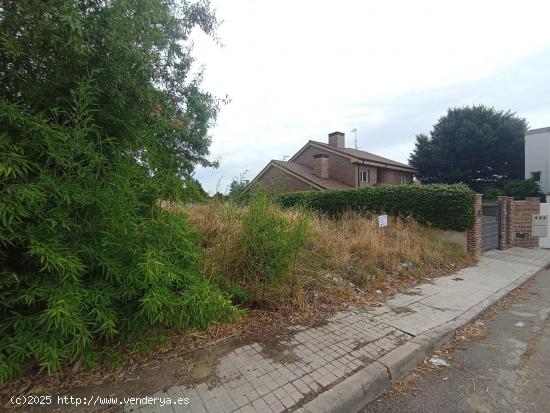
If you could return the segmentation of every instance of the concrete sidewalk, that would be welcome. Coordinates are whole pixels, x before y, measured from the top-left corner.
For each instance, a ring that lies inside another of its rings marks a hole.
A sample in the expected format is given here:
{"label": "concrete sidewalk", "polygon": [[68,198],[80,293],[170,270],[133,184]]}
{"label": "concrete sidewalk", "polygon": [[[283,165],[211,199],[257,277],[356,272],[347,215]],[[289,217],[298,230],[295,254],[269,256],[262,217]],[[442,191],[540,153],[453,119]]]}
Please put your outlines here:
{"label": "concrete sidewalk", "polygon": [[158,412],[273,412],[293,411],[308,412],[356,412],[385,391],[392,381],[401,378],[437,346],[450,339],[455,329],[466,323],[550,262],[550,250],[513,248],[505,251],[494,250],[484,254],[478,265],[449,276],[434,279],[433,283],[421,285],[388,301],[385,305],[372,309],[349,309],[336,313],[319,327],[294,326],[278,342],[279,355],[263,351],[261,344],[255,343],[238,348],[221,358],[216,369],[215,378],[193,387],[175,386],[151,396],[174,399],[189,397],[188,405],[125,405],[125,411],[145,413]]}

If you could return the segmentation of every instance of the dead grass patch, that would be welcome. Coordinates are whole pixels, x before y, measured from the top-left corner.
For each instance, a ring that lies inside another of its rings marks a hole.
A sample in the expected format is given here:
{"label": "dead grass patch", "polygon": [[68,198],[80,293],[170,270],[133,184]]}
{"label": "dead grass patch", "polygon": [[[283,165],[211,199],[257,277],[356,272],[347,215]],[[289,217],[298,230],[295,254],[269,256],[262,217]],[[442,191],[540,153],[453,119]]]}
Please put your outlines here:
{"label": "dead grass patch", "polygon": [[387,228],[379,228],[376,216],[365,215],[349,212],[333,220],[323,216],[315,218],[314,225],[316,237],[312,242],[313,249],[326,259],[324,263],[327,270],[335,272],[348,281],[367,289],[377,288],[391,278],[400,278],[409,277],[422,278],[438,272],[452,272],[458,266],[471,263],[462,247],[454,244],[440,242],[424,227],[410,218],[390,218]]}
{"label": "dead grass patch", "polygon": [[389,399],[393,398],[402,394],[406,394],[418,390],[415,379],[414,373],[410,375],[399,381],[392,384],[385,394],[384,398]]}
{"label": "dead grass patch", "polygon": [[472,342],[473,341],[481,341],[487,337],[487,329],[485,325],[478,322],[476,322],[468,325],[462,330],[460,338],[463,340]]}
{"label": "dead grass patch", "polygon": [[[473,263],[462,246],[438,240],[430,229],[409,218],[390,218],[388,228],[379,228],[376,216],[351,212],[345,213],[336,219],[299,210],[282,210],[275,205],[271,205],[271,213],[284,217],[290,223],[306,218],[312,233],[307,243],[297,256],[286,283],[262,284],[260,296],[258,285],[242,279],[239,272],[247,253],[238,242],[240,233],[243,229],[241,217],[247,207],[228,202],[214,201],[187,206],[186,212],[197,231],[201,233],[205,256],[203,271],[208,278],[224,283],[226,278],[248,290],[262,308],[289,308],[293,306],[310,305],[312,300],[333,300],[334,296],[348,300],[355,295],[361,295],[379,289],[386,290],[396,284],[411,285],[424,278],[448,274]],[[300,291],[304,294],[297,298]],[[309,298],[305,303],[303,297]]]}

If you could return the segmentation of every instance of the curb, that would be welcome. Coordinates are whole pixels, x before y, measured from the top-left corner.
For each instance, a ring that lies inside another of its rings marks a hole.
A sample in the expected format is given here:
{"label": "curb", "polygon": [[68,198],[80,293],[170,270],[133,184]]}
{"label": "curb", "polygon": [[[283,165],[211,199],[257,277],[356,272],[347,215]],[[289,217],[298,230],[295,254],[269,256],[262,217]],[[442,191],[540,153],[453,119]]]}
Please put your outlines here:
{"label": "curb", "polygon": [[335,412],[357,412],[365,406],[365,400],[372,401],[385,392],[391,384],[387,368],[379,362],[375,361],[353,375],[323,393],[296,411],[302,413]]}
{"label": "curb", "polygon": [[443,344],[449,341],[453,336],[456,330],[474,319],[504,296],[511,292],[545,267],[544,266],[535,271],[528,271],[505,287],[494,293],[479,303],[471,307],[455,318],[437,327],[422,333],[407,342],[321,394],[297,410],[296,413],[343,413],[358,412],[385,392],[392,383],[404,377],[418,365],[425,358]]}

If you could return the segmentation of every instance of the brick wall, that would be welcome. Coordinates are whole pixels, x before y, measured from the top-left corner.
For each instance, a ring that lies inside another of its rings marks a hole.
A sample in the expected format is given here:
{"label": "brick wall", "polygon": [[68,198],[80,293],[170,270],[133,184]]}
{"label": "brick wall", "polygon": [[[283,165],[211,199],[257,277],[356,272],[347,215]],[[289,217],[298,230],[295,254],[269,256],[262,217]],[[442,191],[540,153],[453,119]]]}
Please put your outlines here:
{"label": "brick wall", "polygon": [[[349,158],[337,155],[333,153],[329,153],[328,164],[329,162],[329,177],[340,181],[352,186],[357,186],[357,167],[350,162]],[[307,147],[293,162],[308,166],[308,167],[313,168],[313,155],[323,152],[323,150],[315,147]],[[324,152],[328,154],[328,151]]]}
{"label": "brick wall", "polygon": [[401,171],[383,168],[380,168],[378,175],[378,183],[383,184],[401,184],[401,175],[406,175],[408,178],[408,182],[413,182],[413,174],[408,172]]}
{"label": "brick wall", "polygon": [[466,242],[467,246],[467,251],[474,259],[479,260],[481,256],[481,226],[482,204],[482,194],[476,194],[474,203],[475,219],[474,223],[471,228],[466,233],[467,238]]}
{"label": "brick wall", "polygon": [[505,248],[510,248],[512,245],[512,235],[511,231],[512,225],[512,209],[513,201],[514,203],[513,197],[506,197],[506,224],[505,245],[504,243]]}
{"label": "brick wall", "polygon": [[[359,165],[359,175],[358,173],[359,179],[359,186],[371,186],[375,185],[378,181],[378,175],[377,168],[375,167],[365,167],[361,165]],[[362,182],[360,181],[361,175],[361,171],[363,171],[364,170],[368,170],[369,172],[369,181],[367,182]]]}
{"label": "brick wall", "polygon": [[519,247],[538,247],[538,237],[532,236],[532,214],[539,214],[540,208],[540,200],[536,197],[526,198],[526,201],[513,201],[511,211],[511,221],[510,230],[511,245]]}
{"label": "brick wall", "polygon": [[[513,247],[538,247],[539,243],[538,237],[532,236],[532,215],[540,214],[540,200],[536,197],[528,198],[525,200],[515,200],[511,197],[502,196],[497,198],[500,215],[499,242],[498,249],[504,250]],[[481,252],[481,210],[482,196],[477,193],[475,203],[475,213],[476,219],[472,228],[467,231],[467,250],[474,258],[479,259]]]}
{"label": "brick wall", "polygon": [[277,168],[272,166],[258,180],[267,191],[287,192],[311,190],[316,188],[314,188],[301,180]]}
{"label": "brick wall", "polygon": [[500,196],[496,198],[499,205],[500,222],[499,229],[499,245],[498,247],[501,251],[511,247],[510,231],[509,231],[511,219],[511,205],[511,198],[504,196]]}
{"label": "brick wall", "polygon": [[356,178],[357,169],[356,165],[352,164],[348,158],[336,155],[331,153],[329,159],[329,177],[338,180],[347,184],[351,186],[355,186],[356,181],[357,177]]}

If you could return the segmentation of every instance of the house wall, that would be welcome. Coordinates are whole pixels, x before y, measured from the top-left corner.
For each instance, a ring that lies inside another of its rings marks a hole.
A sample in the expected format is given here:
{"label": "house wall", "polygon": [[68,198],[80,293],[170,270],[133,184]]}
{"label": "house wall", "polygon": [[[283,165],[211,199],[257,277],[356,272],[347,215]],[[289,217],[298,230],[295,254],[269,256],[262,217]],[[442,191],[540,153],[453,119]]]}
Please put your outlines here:
{"label": "house wall", "polygon": [[[358,186],[372,186],[378,183],[378,168],[370,166],[367,167],[362,165],[358,165]],[[365,169],[369,170],[369,182],[365,183],[361,181],[361,174],[364,169],[365,171]]]}
{"label": "house wall", "polygon": [[543,128],[535,130],[528,131],[525,137],[525,179],[531,178],[531,172],[541,171],[541,180],[540,182],[541,188],[544,194],[550,194],[550,128]]}
{"label": "house wall", "polygon": [[[542,203],[540,203],[540,212],[538,212],[542,215],[550,215],[550,197],[548,194],[546,197],[546,202]],[[545,236],[547,237],[539,237],[539,247],[542,248],[550,249],[550,236]]]}
{"label": "house wall", "polygon": [[[329,165],[329,177],[340,181],[352,186],[356,186],[356,173],[357,169],[355,165],[350,162],[349,158],[331,153],[329,153],[328,163]],[[313,155],[317,154],[321,152],[328,153],[328,151],[309,146],[298,156],[292,162],[298,163],[313,168]]]}
{"label": "house wall", "polygon": [[271,166],[261,177],[257,179],[257,182],[261,183],[264,189],[268,191],[283,192],[303,191],[310,190],[317,190],[314,187],[288,173],[276,167]]}
{"label": "house wall", "polygon": [[378,183],[383,184],[401,184],[401,176],[404,175],[408,176],[408,180],[411,184],[413,181],[413,173],[395,170],[383,168],[379,168],[378,179]]}
{"label": "house wall", "polygon": [[314,155],[324,151],[323,150],[309,146],[301,153],[301,154],[292,161],[293,162],[308,166],[308,167],[313,168],[313,155]]}

